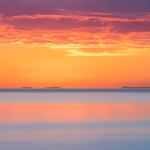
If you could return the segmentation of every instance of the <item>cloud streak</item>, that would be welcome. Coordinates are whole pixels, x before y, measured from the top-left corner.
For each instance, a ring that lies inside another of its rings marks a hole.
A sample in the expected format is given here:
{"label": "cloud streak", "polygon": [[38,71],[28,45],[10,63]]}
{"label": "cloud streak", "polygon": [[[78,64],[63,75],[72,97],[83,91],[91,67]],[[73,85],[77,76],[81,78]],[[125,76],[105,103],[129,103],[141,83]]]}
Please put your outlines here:
{"label": "cloud streak", "polygon": [[66,56],[85,56],[90,57],[88,56],[92,57],[90,56],[94,57],[101,56],[120,56],[131,55],[135,53],[123,52],[119,51],[121,52],[112,52],[114,53],[106,52],[101,52],[95,53],[91,52],[87,52],[79,50],[70,50],[66,51],[70,54],[66,54]]}

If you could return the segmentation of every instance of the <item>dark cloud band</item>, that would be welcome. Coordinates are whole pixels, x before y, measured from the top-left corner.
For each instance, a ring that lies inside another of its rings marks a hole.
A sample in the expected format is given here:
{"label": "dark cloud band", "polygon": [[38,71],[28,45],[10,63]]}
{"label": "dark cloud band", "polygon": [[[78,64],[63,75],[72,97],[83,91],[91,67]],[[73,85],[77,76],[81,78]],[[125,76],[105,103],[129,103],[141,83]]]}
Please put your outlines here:
{"label": "dark cloud band", "polygon": [[113,13],[120,13],[135,12],[133,13],[141,12],[145,12],[149,13],[150,11],[150,1],[148,0],[91,0],[64,0],[31,0],[33,1],[27,0],[1,0],[0,3],[0,13],[4,16],[24,15],[44,14],[59,14],[63,12],[61,11],[80,12],[86,12],[86,13],[90,12],[94,12]]}

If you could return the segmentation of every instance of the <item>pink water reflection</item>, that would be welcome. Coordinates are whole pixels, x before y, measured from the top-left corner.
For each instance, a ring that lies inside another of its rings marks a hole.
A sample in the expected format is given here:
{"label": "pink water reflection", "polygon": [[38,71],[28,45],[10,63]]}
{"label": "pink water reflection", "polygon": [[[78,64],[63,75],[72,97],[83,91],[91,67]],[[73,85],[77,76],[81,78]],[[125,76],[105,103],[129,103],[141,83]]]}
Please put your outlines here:
{"label": "pink water reflection", "polygon": [[84,122],[105,121],[129,121],[146,120],[150,120],[150,103],[128,103],[98,104],[24,104],[4,103],[0,103],[0,123],[41,123],[62,122]]}

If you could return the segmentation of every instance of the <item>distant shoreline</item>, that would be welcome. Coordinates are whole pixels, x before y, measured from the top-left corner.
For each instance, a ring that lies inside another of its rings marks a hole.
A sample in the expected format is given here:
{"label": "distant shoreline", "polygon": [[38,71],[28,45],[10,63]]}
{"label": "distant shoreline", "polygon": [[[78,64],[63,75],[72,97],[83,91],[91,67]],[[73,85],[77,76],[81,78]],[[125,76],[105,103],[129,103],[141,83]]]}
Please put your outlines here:
{"label": "distant shoreline", "polygon": [[150,87],[135,87],[125,86],[121,87],[124,88],[150,88]]}
{"label": "distant shoreline", "polygon": [[22,90],[20,89],[25,90],[44,90],[48,89],[47,90],[53,89],[56,90],[54,89],[58,90],[56,89],[63,90],[114,90],[129,89],[150,89],[150,87],[139,87],[125,86],[118,88],[64,88],[57,86],[59,87],[55,86],[57,87],[53,86],[55,87],[27,87],[13,88],[0,88],[0,90]]}
{"label": "distant shoreline", "polygon": [[[61,87],[45,87],[40,89],[60,89]],[[36,88],[32,88],[32,87],[21,87],[21,89],[36,89]],[[38,88],[37,89],[38,89]]]}

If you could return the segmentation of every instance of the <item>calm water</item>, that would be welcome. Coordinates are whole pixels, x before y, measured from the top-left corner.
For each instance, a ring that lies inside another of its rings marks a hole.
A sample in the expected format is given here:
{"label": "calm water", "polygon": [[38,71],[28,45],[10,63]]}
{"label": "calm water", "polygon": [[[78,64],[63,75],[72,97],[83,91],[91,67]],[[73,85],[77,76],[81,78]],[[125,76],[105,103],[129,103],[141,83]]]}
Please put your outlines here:
{"label": "calm water", "polygon": [[6,89],[0,89],[0,150],[74,150],[78,150],[82,149],[89,150],[146,150],[150,149],[150,89]]}

